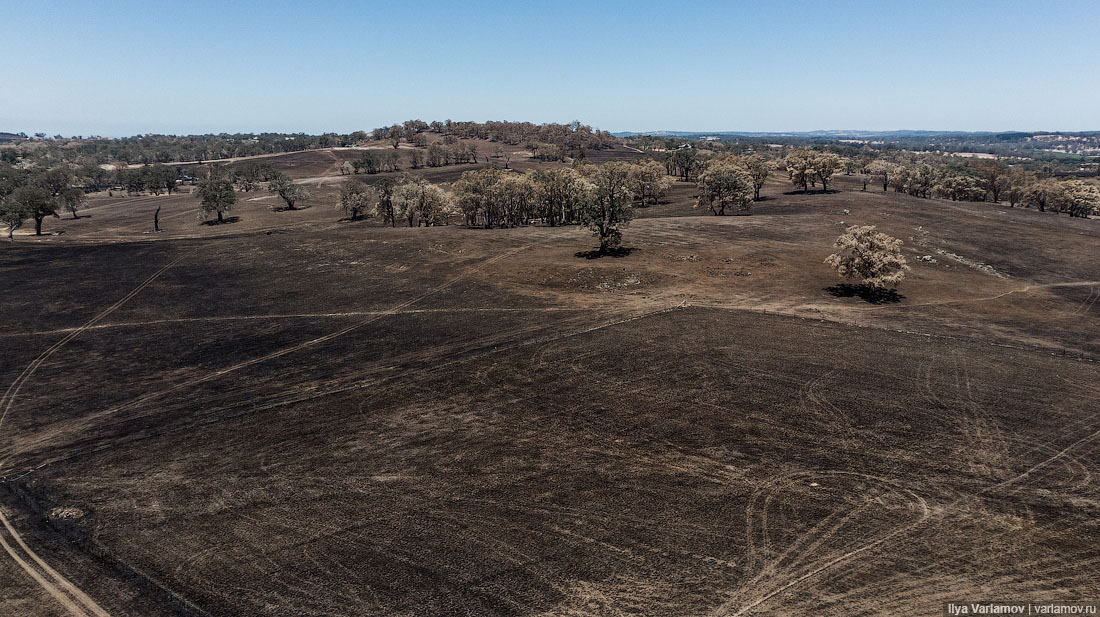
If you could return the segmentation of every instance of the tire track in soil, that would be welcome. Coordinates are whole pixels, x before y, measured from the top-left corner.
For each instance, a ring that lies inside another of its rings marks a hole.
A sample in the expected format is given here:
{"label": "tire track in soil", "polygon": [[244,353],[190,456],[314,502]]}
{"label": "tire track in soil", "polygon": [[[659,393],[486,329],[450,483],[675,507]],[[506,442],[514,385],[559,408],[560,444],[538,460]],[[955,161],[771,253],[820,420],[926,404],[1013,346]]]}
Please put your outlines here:
{"label": "tire track in soil", "polygon": [[[79,617],[110,617],[98,604],[50,566],[28,546],[5,514],[0,509],[0,524],[22,552],[36,564],[38,568],[28,563],[0,532],[0,544],[8,555],[37,583],[69,612]],[[20,390],[42,364],[60,348],[96,323],[112,313],[134,297],[166,271],[186,257],[192,251],[187,251],[158,270],[121,299],[45,350],[18,375],[0,399],[0,428],[12,408]]]}
{"label": "tire track in soil", "polygon": [[[247,315],[227,315],[181,318],[171,318],[134,322],[120,322],[94,325],[86,330],[178,324],[183,323],[207,323],[227,321],[274,320],[283,319],[312,319],[361,317],[365,316],[443,313],[471,313],[476,312],[497,313],[520,312],[583,312],[584,308],[554,307],[540,307],[520,308],[492,307],[490,308],[454,308],[390,310],[356,311],[317,313],[261,314]],[[59,329],[28,332],[20,332],[0,334],[3,338],[52,335],[71,333],[80,328],[59,328]]]}
{"label": "tire track in soil", "polygon": [[[133,408],[174,392],[197,385],[260,363],[287,355],[332,340],[356,330],[385,317],[397,314],[408,307],[459,282],[471,274],[483,268],[522,251],[533,245],[528,244],[493,257],[472,266],[447,281],[393,307],[373,315],[369,318],[350,325],[325,335],[296,344],[259,357],[243,361],[232,365],[145,395],[105,410],[86,415],[82,420],[86,422]],[[75,333],[65,339],[70,340]]]}
{"label": "tire track in soil", "polygon": [[[872,480],[892,487],[899,492],[912,497],[911,504],[916,505],[920,511],[919,518],[915,521],[897,526],[883,536],[828,559],[823,563],[791,579],[745,603],[736,598],[727,601],[709,614],[713,617],[738,617],[748,613],[758,606],[800,584],[817,576],[838,564],[876,548],[892,539],[921,525],[931,517],[931,511],[926,500],[915,493],[898,485],[892,481],[881,477],[853,472],[803,472],[809,476],[823,475],[828,476],[846,475]],[[843,519],[838,524],[843,525],[847,519]],[[738,605],[736,612],[731,612]],[[859,504],[856,509],[863,507]]]}
{"label": "tire track in soil", "polygon": [[[731,600],[718,607],[711,615],[717,617],[745,615],[760,605],[842,562],[862,554],[898,536],[912,531],[929,521],[931,512],[925,500],[907,489],[902,489],[920,499],[923,515],[919,520],[895,529],[887,535],[833,558],[819,567],[814,568],[779,587],[742,605],[736,612],[730,612],[737,600]],[[1085,480],[1072,488],[1081,489],[1092,481],[1086,465],[1070,453],[1074,449],[1100,436],[1099,429],[1058,450],[1047,458],[1009,479],[986,487],[977,492],[975,496],[982,496],[1024,480],[1036,472],[1064,458],[1072,459],[1067,466],[1074,462],[1084,471]],[[956,363],[956,379],[963,378],[965,382],[966,401],[959,400],[973,412],[977,412],[978,403],[972,397],[970,377],[964,366],[960,371]],[[747,522],[753,515],[752,509],[762,489],[757,489],[746,508]],[[963,501],[966,497],[961,497],[940,510],[949,509]],[[926,378],[929,394],[933,396],[931,384],[931,369]],[[750,565],[756,556],[751,554],[753,539],[749,536]],[[752,534],[751,523],[747,528],[747,533]],[[962,390],[962,382],[955,384]],[[766,518],[762,518],[762,524],[766,526]],[[767,504],[762,513],[766,516]],[[1045,448],[1049,452],[1055,448]],[[1009,441],[1013,438],[1002,437]]]}
{"label": "tire track in soil", "polygon": [[[531,243],[480,262],[444,283],[377,315],[327,335],[219,370],[200,378],[182,383],[165,390],[145,396],[115,408],[98,413],[94,417],[116,412],[191,385],[195,385],[254,364],[285,355],[301,349],[333,339],[386,316],[393,314],[429,296],[444,290],[484,267],[529,248]],[[1,510],[0,521],[23,551],[56,581],[57,586],[45,578],[25,560],[0,536],[3,548],[34,580],[61,603],[70,613],[79,617],[110,617],[93,600],[50,567],[27,546]],[[171,267],[188,255],[188,251],[160,269],[131,292],[40,354],[13,382],[0,400],[0,427],[7,415],[19,391],[39,366],[65,344],[119,308]],[[71,597],[59,589],[58,585],[69,593]]]}

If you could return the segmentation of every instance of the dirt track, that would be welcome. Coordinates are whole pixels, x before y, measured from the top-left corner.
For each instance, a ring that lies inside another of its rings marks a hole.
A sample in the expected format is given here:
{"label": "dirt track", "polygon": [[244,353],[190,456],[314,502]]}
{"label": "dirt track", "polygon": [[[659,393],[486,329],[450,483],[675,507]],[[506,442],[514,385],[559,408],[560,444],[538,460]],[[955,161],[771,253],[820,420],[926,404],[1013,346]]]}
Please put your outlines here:
{"label": "dirt track", "polygon": [[[984,204],[959,204],[855,190],[842,179],[835,195],[791,195],[777,180],[751,217],[693,216],[690,186],[678,185],[671,202],[646,209],[625,234],[635,253],[621,259],[580,259],[592,239],[579,229],[407,229],[338,222],[322,187],[311,209],[279,213],[243,194],[236,223],[212,229],[190,218],[191,196],[97,199],[87,219],[54,221],[67,234],[37,241],[25,237],[0,251],[0,270],[13,291],[5,303],[0,382],[12,384],[0,405],[0,512],[5,560],[0,563],[0,613],[102,615],[558,615],[941,614],[944,602],[993,597],[1062,600],[1100,596],[1097,466],[1100,230],[1097,224]],[[826,290],[837,282],[822,262],[843,221],[872,223],[904,239],[913,270],[898,303],[875,305]],[[175,218],[164,234],[146,234],[146,210],[158,203]],[[289,160],[304,178],[332,161],[304,155]]]}

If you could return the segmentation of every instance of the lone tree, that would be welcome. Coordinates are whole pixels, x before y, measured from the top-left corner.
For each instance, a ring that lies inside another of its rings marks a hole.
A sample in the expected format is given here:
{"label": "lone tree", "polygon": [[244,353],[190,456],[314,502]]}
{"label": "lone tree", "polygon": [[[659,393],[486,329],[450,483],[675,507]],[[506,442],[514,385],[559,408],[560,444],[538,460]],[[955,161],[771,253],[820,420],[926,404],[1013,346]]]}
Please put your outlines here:
{"label": "lone tree", "polygon": [[841,160],[837,154],[826,152],[816,153],[814,160],[814,168],[818,179],[822,185],[822,191],[826,193],[829,184],[833,176],[842,166]]}
{"label": "lone tree", "polygon": [[201,202],[200,209],[200,215],[204,220],[216,212],[218,224],[224,223],[223,214],[231,210],[237,200],[232,180],[223,178],[210,178],[200,183],[197,190],[197,194]]}
{"label": "lone tree", "polygon": [[347,180],[341,188],[338,207],[344,210],[352,221],[358,220],[363,217],[364,213],[370,212],[373,217],[373,207],[375,200],[374,190],[364,183],[357,180]]}
{"label": "lone tree", "polygon": [[815,176],[816,172],[813,167],[814,161],[813,152],[807,149],[803,148],[792,152],[785,158],[785,166],[789,177],[793,185],[806,193],[809,189],[809,184]]}
{"label": "lone tree", "polygon": [[21,203],[9,198],[0,200],[0,222],[7,226],[9,240],[13,240],[13,232],[20,227],[26,219],[31,217],[31,212]]}
{"label": "lone tree", "polygon": [[629,190],[630,178],[629,164],[618,162],[609,162],[599,167],[593,175],[587,198],[583,200],[579,213],[581,223],[591,230],[600,239],[600,253],[608,253],[620,247],[622,238],[621,228],[628,224],[633,217],[632,201],[633,197]]}
{"label": "lone tree", "polygon": [[905,272],[910,269],[901,251],[902,241],[877,231],[875,226],[850,226],[834,243],[835,252],[824,261],[835,268],[842,277],[861,279],[861,284],[872,291],[880,293],[895,286],[903,279]]}
{"label": "lone tree", "polygon": [[291,178],[284,174],[279,174],[270,180],[268,187],[268,191],[278,194],[280,198],[284,201],[288,210],[296,210],[296,204],[309,198],[310,196],[309,192],[302,186],[293,182]]}
{"label": "lone tree", "polygon": [[760,200],[760,191],[768,179],[771,173],[777,168],[776,162],[765,159],[757,155],[753,155],[742,158],[741,163],[752,178],[754,190],[753,191],[753,200]]}
{"label": "lone tree", "polygon": [[665,167],[653,159],[645,159],[645,160],[632,164],[630,177],[631,181],[630,189],[643,207],[647,204],[647,200],[652,200],[652,204],[657,204],[659,199],[672,187],[673,181],[666,173]]}
{"label": "lone tree", "polygon": [[378,199],[377,204],[377,212],[382,216],[383,222],[395,227],[398,214],[394,201],[394,193],[396,186],[400,183],[394,178],[384,178],[376,184],[375,188],[377,192]]}
{"label": "lone tree", "polygon": [[17,209],[21,209],[27,213],[27,217],[33,218],[35,222],[35,235],[41,236],[42,221],[48,216],[59,218],[57,212],[57,202],[48,189],[33,185],[28,185],[17,188],[8,199],[15,204]]}
{"label": "lone tree", "polygon": [[697,206],[706,205],[714,215],[724,215],[728,206],[736,211],[750,214],[755,186],[752,175],[739,165],[726,161],[714,161],[699,176],[698,184],[700,192]]}
{"label": "lone tree", "polygon": [[60,199],[64,202],[66,208],[71,212],[73,219],[79,218],[76,210],[83,206],[86,200],[86,196],[83,190],[75,187],[64,189],[60,195]]}
{"label": "lone tree", "polygon": [[896,168],[894,164],[887,161],[879,160],[875,160],[867,165],[868,176],[874,179],[877,183],[881,183],[883,192],[886,192]]}
{"label": "lone tree", "polygon": [[1008,169],[1000,162],[995,161],[984,165],[981,168],[984,178],[984,189],[990,193],[994,203],[999,203],[1003,192],[1008,188]]}

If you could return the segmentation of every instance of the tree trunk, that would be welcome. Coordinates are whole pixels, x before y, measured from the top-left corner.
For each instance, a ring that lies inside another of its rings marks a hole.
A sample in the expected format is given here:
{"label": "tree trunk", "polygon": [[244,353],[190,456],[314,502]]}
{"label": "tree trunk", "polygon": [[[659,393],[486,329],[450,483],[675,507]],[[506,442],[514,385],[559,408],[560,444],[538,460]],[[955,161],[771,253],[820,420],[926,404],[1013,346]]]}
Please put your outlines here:
{"label": "tree trunk", "polygon": [[158,205],[155,211],[154,216],[154,232],[158,233],[160,232],[159,223],[159,213],[161,209],[161,205]]}
{"label": "tree trunk", "polygon": [[44,217],[35,217],[35,225],[36,231],[35,236],[41,236],[41,228]]}
{"label": "tree trunk", "polygon": [[218,224],[222,224],[224,221],[223,216],[223,212],[219,210],[217,213],[218,219],[217,217]]}

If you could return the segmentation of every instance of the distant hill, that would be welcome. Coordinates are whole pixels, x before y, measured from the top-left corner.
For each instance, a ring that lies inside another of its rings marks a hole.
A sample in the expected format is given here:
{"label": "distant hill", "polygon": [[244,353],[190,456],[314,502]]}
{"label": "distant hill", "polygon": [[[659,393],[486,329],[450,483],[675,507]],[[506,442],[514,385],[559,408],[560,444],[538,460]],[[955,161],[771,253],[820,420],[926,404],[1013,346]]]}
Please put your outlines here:
{"label": "distant hill", "polygon": [[27,140],[25,136],[13,133],[5,132],[0,132],[0,143],[18,142]]}
{"label": "distant hill", "polygon": [[[700,136],[782,137],[808,138],[818,137],[831,138],[881,138],[944,135],[988,135],[999,134],[998,132],[984,131],[969,132],[961,131],[909,130],[876,131],[858,130],[816,130],[803,132],[758,132],[736,131],[661,131],[639,132],[625,132],[611,133],[616,137],[626,137],[643,136],[689,138]],[[1020,132],[1021,136],[1033,134]]]}

